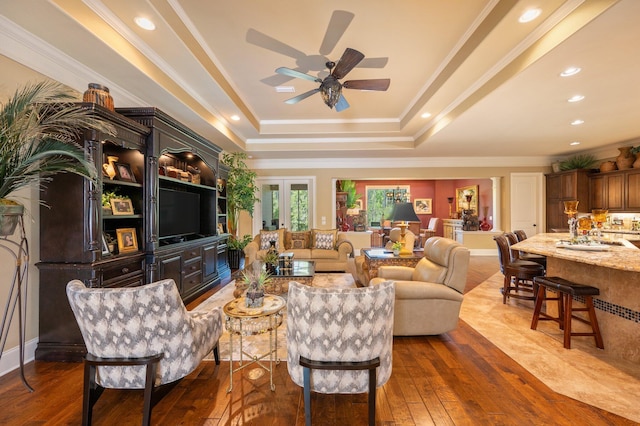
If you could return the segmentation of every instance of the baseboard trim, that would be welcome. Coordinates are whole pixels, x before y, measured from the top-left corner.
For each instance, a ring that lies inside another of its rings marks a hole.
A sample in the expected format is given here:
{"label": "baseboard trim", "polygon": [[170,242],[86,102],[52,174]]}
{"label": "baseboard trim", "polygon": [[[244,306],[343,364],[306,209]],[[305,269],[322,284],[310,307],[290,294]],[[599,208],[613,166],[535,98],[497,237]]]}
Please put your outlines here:
{"label": "baseboard trim", "polygon": [[[20,354],[19,347],[17,346],[2,353],[0,360],[0,377],[20,367]],[[25,364],[35,360],[35,352],[38,342],[38,337],[25,342],[25,357],[24,362]]]}

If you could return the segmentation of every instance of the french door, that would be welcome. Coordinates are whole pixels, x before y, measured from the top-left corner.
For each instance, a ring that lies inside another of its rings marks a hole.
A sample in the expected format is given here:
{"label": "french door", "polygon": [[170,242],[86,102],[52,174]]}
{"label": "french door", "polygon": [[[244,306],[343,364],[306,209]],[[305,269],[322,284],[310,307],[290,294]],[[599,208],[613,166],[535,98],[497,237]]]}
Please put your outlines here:
{"label": "french door", "polygon": [[259,188],[258,197],[261,201],[254,209],[253,227],[254,233],[258,230],[273,230],[283,228],[293,231],[302,231],[311,229],[313,222],[313,178],[290,178],[284,179],[260,178],[255,181]]}

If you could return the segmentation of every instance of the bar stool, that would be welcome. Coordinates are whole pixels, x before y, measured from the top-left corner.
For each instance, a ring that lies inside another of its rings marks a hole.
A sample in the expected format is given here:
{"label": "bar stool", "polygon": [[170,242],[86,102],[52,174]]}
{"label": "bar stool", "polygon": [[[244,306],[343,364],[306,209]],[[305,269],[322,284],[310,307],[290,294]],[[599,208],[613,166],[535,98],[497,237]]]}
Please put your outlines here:
{"label": "bar stool", "polygon": [[[544,277],[540,276],[534,278],[534,282],[538,287],[538,291],[531,325],[531,329],[536,330],[537,326],[539,320],[550,320],[558,322],[561,330],[564,330],[564,348],[571,349],[571,336],[594,336],[597,348],[604,349],[603,341],[598,324],[593,303],[593,296],[599,295],[599,289],[595,287],[575,283],[559,277]],[[558,317],[553,317],[541,311],[542,303],[546,300],[558,300]],[[571,331],[571,326],[572,318],[590,325],[592,330],[590,333],[580,333]],[[573,296],[584,296],[586,308],[573,308]],[[555,298],[546,298],[546,288],[554,289],[559,295]],[[573,314],[575,311],[583,311],[588,313],[589,320],[584,319]]]}
{"label": "bar stool", "polygon": [[[500,269],[504,276],[504,282],[502,291],[504,304],[508,297],[529,300],[535,300],[534,277],[545,275],[545,270],[543,266],[535,262],[528,261],[517,259],[510,247],[509,241],[506,234],[493,236],[497,245],[500,264]],[[522,294],[522,292],[531,293],[530,295]]]}
{"label": "bar stool", "polygon": [[[519,258],[523,260],[532,261],[541,264],[546,270],[547,257],[542,255],[526,253],[521,251],[519,253]],[[518,242],[524,241],[528,238],[524,230],[514,230],[513,233],[516,237]]]}

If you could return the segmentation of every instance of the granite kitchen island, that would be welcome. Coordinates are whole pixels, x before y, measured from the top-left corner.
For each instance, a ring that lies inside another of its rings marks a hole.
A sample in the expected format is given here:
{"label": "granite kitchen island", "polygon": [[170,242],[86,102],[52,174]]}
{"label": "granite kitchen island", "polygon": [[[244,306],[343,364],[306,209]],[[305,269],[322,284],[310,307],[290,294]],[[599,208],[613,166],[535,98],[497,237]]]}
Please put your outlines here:
{"label": "granite kitchen island", "polygon": [[[512,248],[525,252],[547,256],[547,276],[558,276],[577,283],[594,286],[599,289],[601,295],[594,297],[596,313],[604,341],[604,352],[640,364],[640,249],[626,240],[615,240],[616,245],[605,245],[601,251],[587,251],[558,247],[559,240],[569,240],[569,234],[553,233],[551,234],[538,234],[516,244]],[[555,310],[555,303],[550,303],[551,307]]]}

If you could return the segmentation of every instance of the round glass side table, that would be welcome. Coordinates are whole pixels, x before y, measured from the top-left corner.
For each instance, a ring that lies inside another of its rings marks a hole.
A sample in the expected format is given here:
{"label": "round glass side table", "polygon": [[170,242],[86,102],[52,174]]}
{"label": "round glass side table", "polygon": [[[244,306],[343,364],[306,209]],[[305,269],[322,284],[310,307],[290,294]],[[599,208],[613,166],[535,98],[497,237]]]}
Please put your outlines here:
{"label": "round glass side table", "polygon": [[[265,294],[263,307],[251,308],[246,307],[245,297],[236,298],[225,305],[223,309],[226,316],[225,326],[229,334],[230,372],[230,383],[227,392],[231,392],[233,387],[233,374],[255,363],[270,373],[270,388],[274,392],[273,375],[274,361],[276,365],[280,362],[277,356],[277,328],[281,325],[283,320],[282,311],[286,305],[285,299],[277,295]],[[269,351],[261,355],[249,354],[243,350],[243,337],[263,334],[269,332]],[[238,336],[240,348],[239,367],[233,368],[233,335]],[[244,355],[251,360],[244,364]],[[261,361],[268,357],[268,366]]]}

